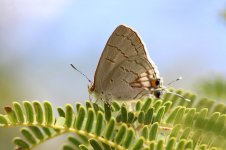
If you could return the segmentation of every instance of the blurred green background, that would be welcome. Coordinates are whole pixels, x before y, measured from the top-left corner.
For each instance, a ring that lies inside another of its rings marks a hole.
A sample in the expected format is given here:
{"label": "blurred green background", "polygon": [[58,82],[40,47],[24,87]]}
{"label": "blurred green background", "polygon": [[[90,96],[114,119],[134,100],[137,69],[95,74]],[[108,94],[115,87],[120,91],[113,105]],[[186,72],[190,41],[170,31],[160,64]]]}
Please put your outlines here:
{"label": "blurred green background", "polygon": [[[202,1],[190,0],[174,0],[168,1],[164,0],[136,1],[100,1],[54,0],[23,0],[19,1],[11,0],[0,0],[0,113],[4,113],[3,108],[6,105],[10,105],[12,101],[31,100],[49,100],[56,106],[77,101],[83,101],[88,99],[87,80],[69,66],[72,63],[88,76],[92,79],[100,56],[107,40],[112,32],[118,25],[123,23],[137,30],[147,47],[150,55],[158,67],[161,75],[166,83],[175,79],[180,75],[184,79],[173,86],[202,93],[213,98],[226,99],[226,94],[219,95],[214,92],[211,93],[216,86],[220,89],[222,93],[226,93],[226,66],[226,12],[224,11],[226,7],[226,0],[210,1],[200,0]],[[12,137],[19,134],[18,129],[0,129],[0,150],[14,149],[11,141]],[[50,141],[35,149],[47,149],[48,145],[55,149],[59,149],[60,144]],[[64,139],[63,138],[55,139],[55,141]]]}

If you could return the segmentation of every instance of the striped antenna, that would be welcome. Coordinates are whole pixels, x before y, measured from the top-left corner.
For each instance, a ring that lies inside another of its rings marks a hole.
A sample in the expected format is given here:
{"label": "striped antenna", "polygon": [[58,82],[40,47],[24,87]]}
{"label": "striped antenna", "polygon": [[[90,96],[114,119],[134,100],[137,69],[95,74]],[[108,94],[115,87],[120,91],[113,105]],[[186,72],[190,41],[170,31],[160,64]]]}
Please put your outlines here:
{"label": "striped antenna", "polygon": [[176,80],[172,81],[166,85],[168,85],[168,86],[182,79],[182,77],[178,77]]}
{"label": "striped antenna", "polygon": [[70,64],[72,68],[76,70],[77,71],[82,75],[92,84],[94,83],[83,73],[79,70],[72,64]]}

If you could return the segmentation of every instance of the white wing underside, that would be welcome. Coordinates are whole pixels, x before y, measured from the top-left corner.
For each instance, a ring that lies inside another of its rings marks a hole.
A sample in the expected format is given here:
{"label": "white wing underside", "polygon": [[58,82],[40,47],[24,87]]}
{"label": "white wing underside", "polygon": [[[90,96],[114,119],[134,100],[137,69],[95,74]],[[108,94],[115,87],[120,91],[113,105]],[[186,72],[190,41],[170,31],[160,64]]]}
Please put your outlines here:
{"label": "white wing underside", "polygon": [[151,72],[153,79],[159,78],[159,73],[157,68],[153,61],[149,57],[148,53],[143,42],[136,32],[130,28],[123,25],[119,25],[115,30],[110,37],[104,49],[98,64],[95,75],[94,80],[94,93],[98,99],[106,100],[106,101],[114,99],[117,100],[129,100],[136,99],[140,98],[145,95],[150,94],[150,91],[145,90],[142,88],[133,88],[128,84],[132,82],[141,74],[147,71]]}

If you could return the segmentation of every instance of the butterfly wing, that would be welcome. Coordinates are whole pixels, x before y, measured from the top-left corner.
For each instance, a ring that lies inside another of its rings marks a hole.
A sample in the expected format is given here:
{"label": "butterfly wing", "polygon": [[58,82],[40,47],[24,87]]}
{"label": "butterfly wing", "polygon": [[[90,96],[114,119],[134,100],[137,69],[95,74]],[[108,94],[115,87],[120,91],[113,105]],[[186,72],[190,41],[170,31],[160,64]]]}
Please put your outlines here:
{"label": "butterfly wing", "polygon": [[110,99],[125,100],[137,99],[143,96],[144,95],[150,94],[150,91],[146,90],[150,86],[150,82],[149,81],[145,82],[141,82],[140,81],[141,85],[136,87],[130,85],[141,76],[140,75],[146,72],[150,74],[150,79],[155,79],[159,77],[156,73],[155,69],[149,61],[149,60],[144,57],[139,56],[135,56],[123,61],[122,63],[115,67],[114,71],[113,69],[112,71],[108,77],[108,80],[103,81],[103,85],[106,85],[105,94],[106,99]]}
{"label": "butterfly wing", "polygon": [[135,88],[131,87],[129,83],[137,79],[141,73],[149,72],[149,76],[152,76],[155,80],[155,78],[159,78],[159,73],[156,66],[153,62],[149,57],[148,53],[141,39],[135,31],[128,27],[123,25],[119,25],[115,30],[110,37],[104,49],[100,59],[95,73],[94,82],[94,87],[95,93],[99,94],[104,99],[133,99],[138,98],[138,95],[148,92],[141,88]]}

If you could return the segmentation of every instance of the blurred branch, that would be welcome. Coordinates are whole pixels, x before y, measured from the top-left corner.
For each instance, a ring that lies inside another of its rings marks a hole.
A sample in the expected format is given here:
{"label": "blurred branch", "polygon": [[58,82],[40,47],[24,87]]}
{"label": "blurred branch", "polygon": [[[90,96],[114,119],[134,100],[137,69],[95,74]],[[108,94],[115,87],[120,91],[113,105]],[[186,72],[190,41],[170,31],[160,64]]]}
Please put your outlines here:
{"label": "blurred branch", "polygon": [[224,10],[221,14],[221,15],[226,21],[226,10]]}
{"label": "blurred branch", "polygon": [[219,100],[226,99],[226,79],[224,77],[218,76],[219,77],[215,77],[211,79],[207,78],[209,79],[204,79],[197,83],[197,87],[200,92],[204,95],[208,97],[209,97]]}

